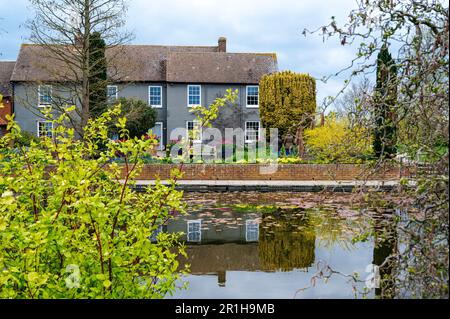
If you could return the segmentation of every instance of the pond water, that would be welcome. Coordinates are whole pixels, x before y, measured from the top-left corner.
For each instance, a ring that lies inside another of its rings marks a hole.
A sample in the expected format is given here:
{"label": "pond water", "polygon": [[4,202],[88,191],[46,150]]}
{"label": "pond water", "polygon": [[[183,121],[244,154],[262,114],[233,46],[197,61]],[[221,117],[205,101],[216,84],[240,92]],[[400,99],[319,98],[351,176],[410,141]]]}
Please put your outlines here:
{"label": "pond water", "polygon": [[[183,232],[182,239],[186,242],[188,258],[180,257],[180,264],[190,264],[190,274],[183,277],[183,281],[188,283],[188,289],[177,290],[171,298],[262,298],[374,298],[379,291],[365,284],[371,275],[372,264],[380,265],[392,249],[392,244],[376,245],[373,235],[360,238],[362,234],[370,232],[372,228],[382,230],[390,224],[391,213],[369,216],[359,210],[352,194],[282,193],[189,193],[184,195],[188,206],[188,214],[178,216],[164,227],[167,232]],[[353,274],[359,274],[359,279],[353,278]]]}

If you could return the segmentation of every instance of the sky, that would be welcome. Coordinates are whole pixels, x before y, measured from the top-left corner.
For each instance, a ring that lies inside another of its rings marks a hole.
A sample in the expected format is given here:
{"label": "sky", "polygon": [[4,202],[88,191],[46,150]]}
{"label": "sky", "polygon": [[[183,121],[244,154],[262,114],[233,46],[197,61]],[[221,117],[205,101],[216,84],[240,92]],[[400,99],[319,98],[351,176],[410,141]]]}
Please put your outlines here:
{"label": "sky", "polygon": [[[232,52],[276,52],[278,57],[279,69],[311,74],[318,79],[335,73],[348,66],[354,55],[354,49],[341,46],[337,38],[324,42],[318,34],[305,37],[301,32],[306,28],[312,30],[329,23],[332,15],[340,22],[345,22],[350,10],[356,7],[356,0],[188,0],[127,0],[128,6],[126,29],[134,33],[135,38],[131,43],[138,44],[200,45],[217,45],[217,41],[220,36],[227,36],[227,51]],[[15,60],[22,42],[26,42],[30,32],[23,25],[27,18],[31,18],[33,12],[28,0],[0,0],[0,60]],[[317,81],[318,104],[326,97],[335,95],[343,87],[345,78],[341,76],[329,80],[327,84]]]}

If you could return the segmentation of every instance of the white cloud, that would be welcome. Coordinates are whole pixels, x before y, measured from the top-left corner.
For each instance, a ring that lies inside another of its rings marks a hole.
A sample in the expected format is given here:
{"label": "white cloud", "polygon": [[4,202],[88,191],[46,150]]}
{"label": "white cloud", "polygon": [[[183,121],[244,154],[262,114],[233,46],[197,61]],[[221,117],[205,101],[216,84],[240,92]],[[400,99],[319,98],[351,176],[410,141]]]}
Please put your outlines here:
{"label": "white cloud", "polygon": [[[352,57],[352,50],[341,47],[336,39],[323,43],[319,35],[311,35],[305,38],[301,33],[304,28],[314,29],[330,21],[331,16],[335,16],[339,21],[343,21],[354,6],[355,0],[197,0],[167,0],[163,1],[143,0],[128,0],[129,6],[127,28],[134,32],[136,36],[135,43],[150,44],[215,45],[219,36],[226,36],[228,40],[228,50],[234,52],[277,52],[280,69],[290,69],[297,72],[307,72],[319,78],[338,71],[349,63]],[[0,39],[3,44],[0,50],[3,54],[0,59],[15,59],[20,45],[28,35],[28,30],[19,27],[25,20],[30,11],[25,9],[29,0],[0,0],[0,11],[9,13],[1,23],[1,28],[6,29],[7,34],[0,34]],[[320,99],[336,90],[336,85],[326,84],[319,92]]]}

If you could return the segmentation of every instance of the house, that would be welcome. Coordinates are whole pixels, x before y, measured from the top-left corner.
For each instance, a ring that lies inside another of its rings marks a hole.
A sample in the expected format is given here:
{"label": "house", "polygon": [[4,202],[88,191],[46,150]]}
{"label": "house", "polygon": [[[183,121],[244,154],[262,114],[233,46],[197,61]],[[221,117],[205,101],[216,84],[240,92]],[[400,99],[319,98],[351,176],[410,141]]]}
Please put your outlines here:
{"label": "house", "polygon": [[0,137],[5,134],[8,122],[7,123],[6,115],[12,115],[12,89],[10,81],[11,77],[15,64],[15,62],[7,61],[0,61],[0,94],[3,98],[0,104]]}
{"label": "house", "polygon": [[[107,59],[115,59],[113,68],[108,69],[109,79],[115,82],[106,89],[111,101],[121,97],[142,99],[157,110],[157,121],[153,132],[162,137],[161,150],[171,137],[171,132],[176,128],[193,129],[195,116],[188,111],[195,105],[209,105],[218,97],[223,96],[228,88],[239,90],[239,98],[235,107],[231,110],[224,110],[214,125],[222,130],[226,127],[235,128],[239,127],[246,130],[246,140],[250,142],[259,138],[261,125],[258,108],[259,102],[259,81],[263,75],[277,71],[277,58],[275,53],[229,53],[226,49],[226,38],[220,37],[217,46],[171,46],[149,45],[127,45],[107,49],[106,53]],[[55,69],[62,75],[65,66],[52,60],[40,45],[22,44],[10,81],[14,94],[14,111],[17,121],[22,128],[39,136],[50,133],[51,123],[45,121],[36,111],[51,104],[57,94],[69,81],[62,76],[55,77]]]}

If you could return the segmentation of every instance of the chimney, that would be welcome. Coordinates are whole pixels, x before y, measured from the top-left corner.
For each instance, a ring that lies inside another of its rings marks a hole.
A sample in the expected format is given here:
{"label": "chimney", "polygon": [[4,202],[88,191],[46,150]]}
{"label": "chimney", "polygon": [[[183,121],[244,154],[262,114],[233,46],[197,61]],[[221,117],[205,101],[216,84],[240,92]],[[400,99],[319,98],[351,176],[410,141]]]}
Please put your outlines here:
{"label": "chimney", "polygon": [[220,37],[218,40],[218,52],[228,52],[226,51],[226,47],[227,39],[224,37]]}

